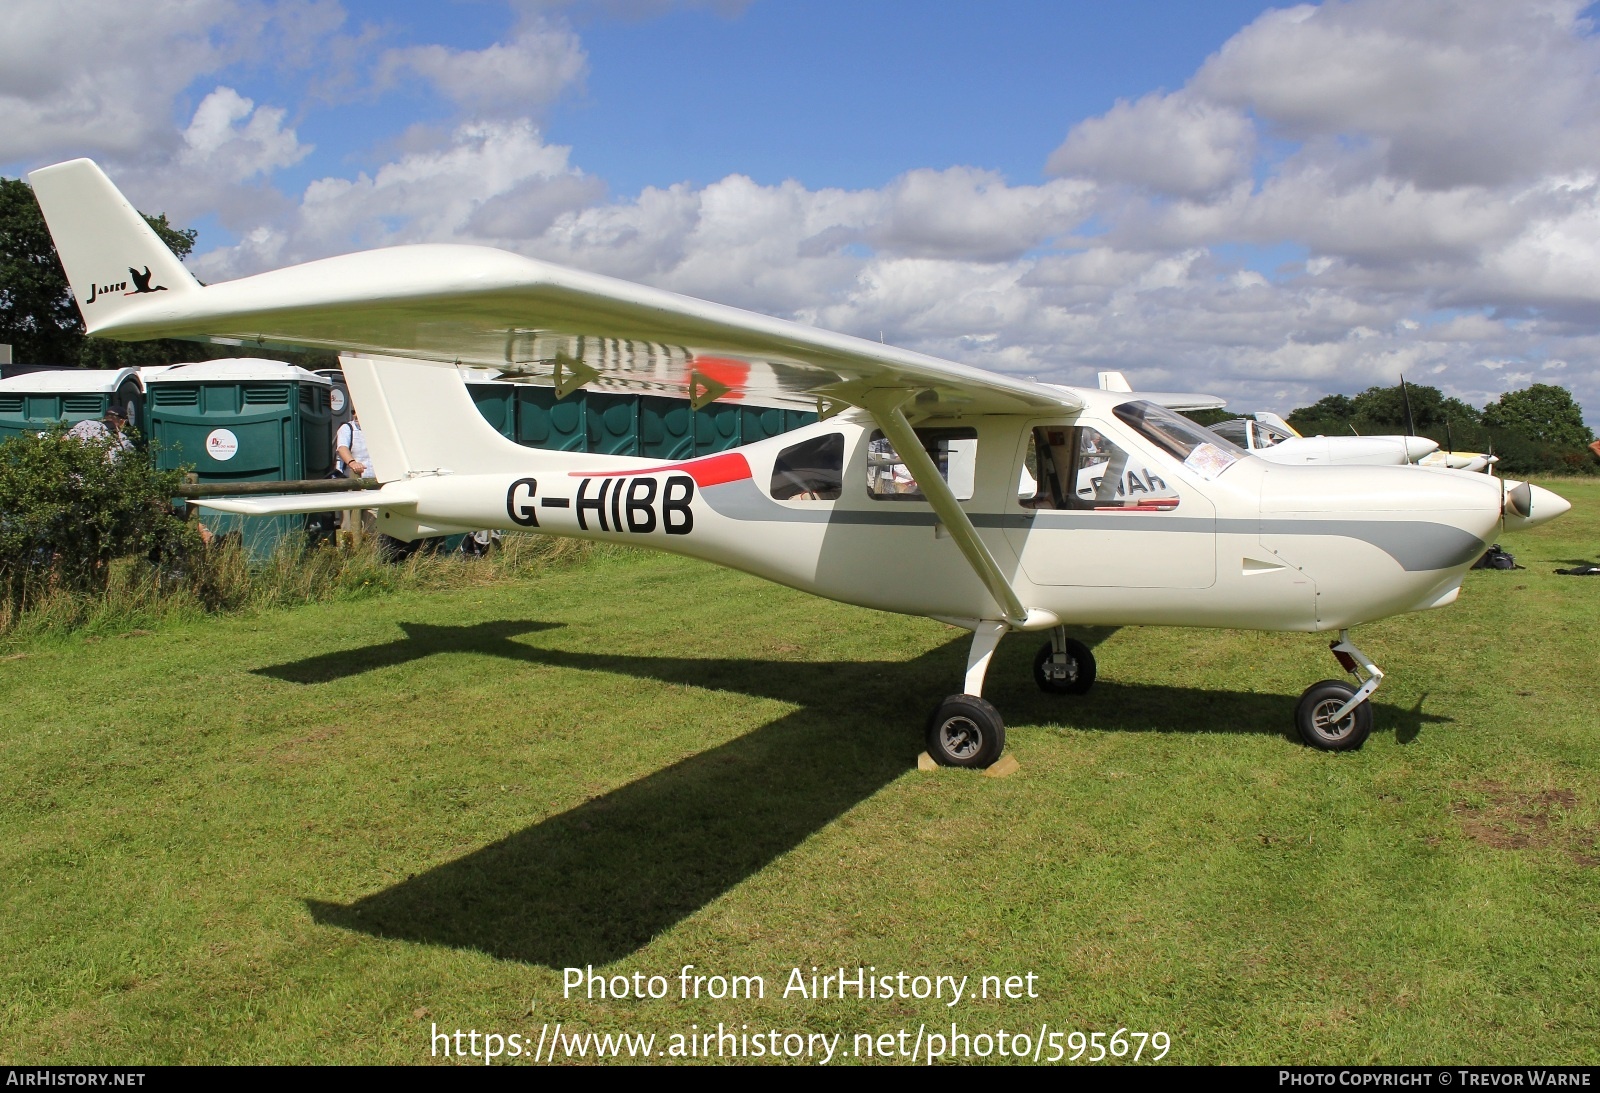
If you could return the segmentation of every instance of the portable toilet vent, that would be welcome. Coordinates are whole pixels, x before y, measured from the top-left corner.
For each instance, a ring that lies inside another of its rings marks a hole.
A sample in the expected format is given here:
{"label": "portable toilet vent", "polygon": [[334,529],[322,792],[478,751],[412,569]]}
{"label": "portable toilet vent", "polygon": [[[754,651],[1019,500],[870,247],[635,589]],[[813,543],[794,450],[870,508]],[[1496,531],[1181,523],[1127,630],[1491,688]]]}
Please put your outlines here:
{"label": "portable toilet vent", "polygon": [[71,425],[84,420],[100,420],[113,405],[126,414],[128,426],[136,438],[145,433],[145,394],[135,369],[93,370],[66,368],[33,371],[0,381],[0,441],[12,436],[39,433],[58,423]]}

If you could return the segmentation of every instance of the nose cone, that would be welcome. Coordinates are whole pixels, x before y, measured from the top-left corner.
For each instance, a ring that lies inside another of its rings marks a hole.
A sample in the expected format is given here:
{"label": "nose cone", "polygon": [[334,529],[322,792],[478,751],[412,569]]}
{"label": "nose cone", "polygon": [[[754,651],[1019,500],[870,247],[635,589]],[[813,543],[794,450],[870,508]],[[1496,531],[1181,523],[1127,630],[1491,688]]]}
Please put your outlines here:
{"label": "nose cone", "polygon": [[1407,436],[1403,440],[1407,461],[1414,463],[1437,450],[1440,444],[1436,441],[1425,437]]}
{"label": "nose cone", "polygon": [[1550,490],[1528,483],[1504,480],[1504,503],[1505,525],[1507,529],[1514,530],[1538,526],[1556,518],[1570,510],[1571,504],[1564,498]]}

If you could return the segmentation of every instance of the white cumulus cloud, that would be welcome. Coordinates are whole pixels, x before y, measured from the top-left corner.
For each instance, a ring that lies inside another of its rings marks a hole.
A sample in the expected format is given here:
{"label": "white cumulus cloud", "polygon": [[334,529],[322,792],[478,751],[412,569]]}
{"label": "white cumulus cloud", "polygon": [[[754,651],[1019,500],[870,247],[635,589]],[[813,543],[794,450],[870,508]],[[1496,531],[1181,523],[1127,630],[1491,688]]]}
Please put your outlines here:
{"label": "white cumulus cloud", "polygon": [[377,82],[381,88],[410,75],[426,80],[451,101],[477,116],[498,115],[520,116],[536,114],[585,75],[587,60],[578,38],[570,28],[535,18],[523,22],[509,39],[478,50],[460,50],[438,45],[423,45],[388,50],[377,64]]}

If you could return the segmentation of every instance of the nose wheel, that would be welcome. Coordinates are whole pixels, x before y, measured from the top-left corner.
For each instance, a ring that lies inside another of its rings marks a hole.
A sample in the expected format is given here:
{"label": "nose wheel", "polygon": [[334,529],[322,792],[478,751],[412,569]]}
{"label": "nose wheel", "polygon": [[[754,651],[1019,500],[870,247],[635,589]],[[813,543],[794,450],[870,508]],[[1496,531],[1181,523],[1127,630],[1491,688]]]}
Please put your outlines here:
{"label": "nose wheel", "polygon": [[1298,733],[1304,743],[1319,750],[1346,751],[1359,749],[1371,731],[1373,720],[1370,705],[1363,700],[1342,716],[1338,716],[1358,690],[1346,681],[1324,680],[1312,685],[1303,694],[1296,707],[1295,718]]}
{"label": "nose wheel", "polygon": [[1369,701],[1385,675],[1370,659],[1349,641],[1348,631],[1341,631],[1340,640],[1331,644],[1333,655],[1358,682],[1359,687],[1340,680],[1324,680],[1312,685],[1302,695],[1296,707],[1295,719],[1298,735],[1307,746],[1328,751],[1352,751],[1360,748],[1372,731],[1373,716]]}

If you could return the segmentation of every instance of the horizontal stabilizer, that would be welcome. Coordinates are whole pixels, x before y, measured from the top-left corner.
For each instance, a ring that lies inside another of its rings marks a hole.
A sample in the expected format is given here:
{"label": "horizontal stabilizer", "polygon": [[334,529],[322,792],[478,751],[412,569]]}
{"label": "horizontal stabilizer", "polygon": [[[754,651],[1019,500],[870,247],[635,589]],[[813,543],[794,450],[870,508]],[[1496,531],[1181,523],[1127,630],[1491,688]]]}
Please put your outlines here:
{"label": "horizontal stabilizer", "polygon": [[1114,393],[1127,393],[1129,401],[1138,400],[1147,401],[1175,411],[1188,411],[1220,409],[1226,406],[1226,399],[1213,395],[1201,393],[1133,391],[1120,372],[1101,372],[1099,389]]}
{"label": "horizontal stabilizer", "polygon": [[383,508],[412,510],[417,504],[417,499],[411,491],[400,488],[386,488],[374,491],[351,491],[347,493],[328,493],[285,495],[218,497],[190,502],[217,511],[250,516],[269,516],[313,513],[352,508]]}
{"label": "horizontal stabilizer", "polygon": [[1222,409],[1227,405],[1226,399],[1211,394],[1184,392],[1136,392],[1135,397],[1145,400],[1175,411],[1192,411]]}

